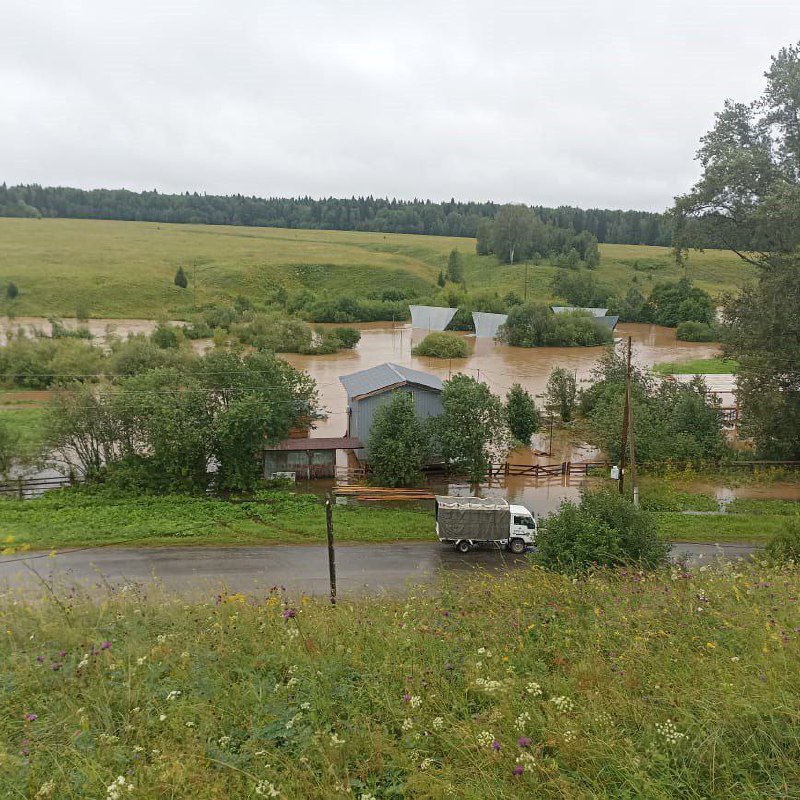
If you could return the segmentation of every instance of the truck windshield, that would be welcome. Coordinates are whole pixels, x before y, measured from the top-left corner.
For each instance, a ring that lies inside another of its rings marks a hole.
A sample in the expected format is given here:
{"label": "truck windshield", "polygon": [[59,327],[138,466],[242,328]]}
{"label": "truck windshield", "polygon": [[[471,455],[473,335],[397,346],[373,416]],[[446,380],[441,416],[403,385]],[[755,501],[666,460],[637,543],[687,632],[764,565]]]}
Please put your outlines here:
{"label": "truck windshield", "polygon": [[514,516],[514,524],[524,526],[530,529],[534,529],[534,522],[531,517],[523,516]]}

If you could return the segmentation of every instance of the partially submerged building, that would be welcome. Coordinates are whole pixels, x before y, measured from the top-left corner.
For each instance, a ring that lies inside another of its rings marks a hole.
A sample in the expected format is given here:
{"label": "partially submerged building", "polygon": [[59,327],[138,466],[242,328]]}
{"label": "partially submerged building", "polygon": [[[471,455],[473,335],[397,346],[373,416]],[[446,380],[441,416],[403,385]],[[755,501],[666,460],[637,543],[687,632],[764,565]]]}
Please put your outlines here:
{"label": "partially submerged building", "polygon": [[392,363],[385,363],[378,366],[340,377],[340,381],[344,387],[347,394],[347,409],[348,419],[347,436],[356,438],[367,446],[375,413],[378,407],[389,400],[395,392],[402,391],[411,394],[413,398],[417,417],[422,420],[442,413],[441,393],[443,386],[442,380],[434,375]]}
{"label": "partially submerged building", "polygon": [[551,306],[552,311],[556,314],[563,313],[568,313],[578,311],[589,313],[599,322],[609,327],[613,332],[619,320],[619,315],[607,315],[608,308],[592,307],[571,307]]}
{"label": "partially submerged building", "polygon": [[295,479],[328,478],[335,477],[336,471],[337,451],[357,451],[364,447],[359,439],[352,437],[318,438],[303,437],[301,438],[289,438],[264,448],[264,477],[271,478],[281,476],[291,477]]}

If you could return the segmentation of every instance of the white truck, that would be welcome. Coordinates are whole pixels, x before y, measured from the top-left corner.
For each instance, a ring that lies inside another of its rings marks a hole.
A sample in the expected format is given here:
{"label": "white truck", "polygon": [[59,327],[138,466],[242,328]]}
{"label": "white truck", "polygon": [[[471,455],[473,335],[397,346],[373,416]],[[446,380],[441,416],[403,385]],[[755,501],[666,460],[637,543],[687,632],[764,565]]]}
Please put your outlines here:
{"label": "white truck", "polygon": [[516,554],[524,553],[527,547],[534,545],[538,529],[537,521],[529,510],[523,506],[509,504],[505,499],[469,497],[435,496],[436,533],[440,541],[453,544],[458,551],[465,553],[474,547],[483,545],[504,546]]}

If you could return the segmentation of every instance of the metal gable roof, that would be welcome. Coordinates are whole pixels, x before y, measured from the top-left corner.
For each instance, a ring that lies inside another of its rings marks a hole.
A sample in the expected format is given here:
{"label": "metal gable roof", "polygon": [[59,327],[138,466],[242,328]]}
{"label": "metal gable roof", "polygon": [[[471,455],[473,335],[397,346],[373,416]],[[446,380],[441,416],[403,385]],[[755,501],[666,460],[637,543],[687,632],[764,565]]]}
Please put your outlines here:
{"label": "metal gable roof", "polygon": [[365,395],[400,384],[409,383],[422,386],[437,391],[441,391],[443,386],[441,380],[437,376],[392,363],[385,363],[368,369],[340,377],[339,379],[346,391],[348,399]]}

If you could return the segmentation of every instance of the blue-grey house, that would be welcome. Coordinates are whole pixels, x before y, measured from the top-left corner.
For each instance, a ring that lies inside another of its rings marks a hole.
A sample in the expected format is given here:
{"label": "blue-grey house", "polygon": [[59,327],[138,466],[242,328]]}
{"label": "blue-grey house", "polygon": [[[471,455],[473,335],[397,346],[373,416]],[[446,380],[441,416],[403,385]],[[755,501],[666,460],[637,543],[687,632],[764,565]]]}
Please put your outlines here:
{"label": "blue-grey house", "polygon": [[443,386],[441,379],[436,376],[393,363],[386,363],[339,378],[346,391],[348,404],[348,421],[347,436],[357,438],[367,446],[376,408],[391,398],[393,392],[404,391],[413,395],[417,417],[421,420],[440,415],[442,411],[441,393]]}

